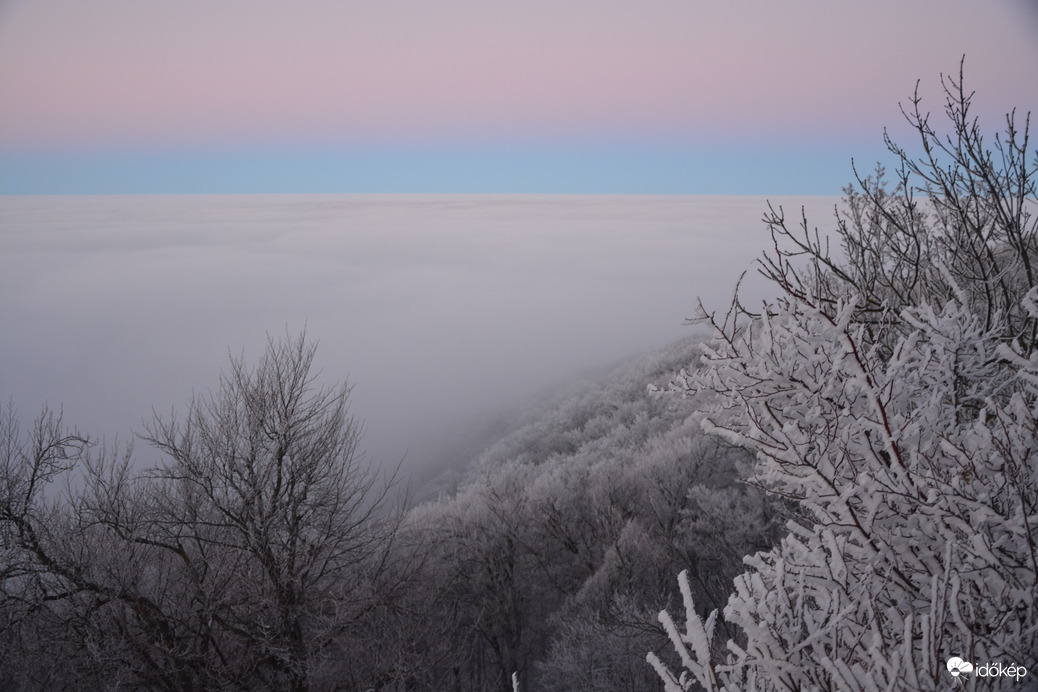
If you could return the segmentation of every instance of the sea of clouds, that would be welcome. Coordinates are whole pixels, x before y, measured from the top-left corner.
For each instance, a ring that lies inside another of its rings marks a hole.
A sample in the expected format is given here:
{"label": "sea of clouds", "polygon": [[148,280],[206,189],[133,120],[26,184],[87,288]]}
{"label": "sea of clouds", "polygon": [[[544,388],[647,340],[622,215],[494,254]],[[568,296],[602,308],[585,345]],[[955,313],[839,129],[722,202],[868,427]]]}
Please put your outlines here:
{"label": "sea of clouds", "polygon": [[[771,242],[762,220],[767,198],[746,196],[241,195],[237,196],[154,196],[0,197],[0,396],[13,401],[26,421],[44,404],[63,407],[66,421],[95,436],[128,440],[155,411],[165,413],[215,386],[230,354],[258,357],[267,336],[304,329],[319,342],[318,361],[326,382],[348,377],[354,384],[353,413],[366,421],[365,449],[374,461],[423,463],[451,446],[453,436],[576,375],[667,344],[691,332],[683,323],[700,295],[708,308],[724,309],[740,274],[748,270],[743,299],[752,304],[771,293],[754,272],[754,260]],[[832,229],[835,198],[771,198],[796,220],[805,204],[813,226]]]}

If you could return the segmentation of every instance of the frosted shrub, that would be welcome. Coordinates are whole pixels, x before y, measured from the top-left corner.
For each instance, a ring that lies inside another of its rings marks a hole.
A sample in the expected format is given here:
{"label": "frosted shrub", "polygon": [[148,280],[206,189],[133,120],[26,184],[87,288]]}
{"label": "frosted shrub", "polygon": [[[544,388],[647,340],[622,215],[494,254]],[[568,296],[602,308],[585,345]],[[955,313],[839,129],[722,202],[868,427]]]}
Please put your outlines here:
{"label": "frosted shrub", "polygon": [[[868,213],[843,218],[838,230],[846,258],[832,259],[821,241],[787,231],[780,213],[768,218],[777,247],[763,269],[782,289],[781,299],[750,316],[735,302],[723,320],[699,311],[716,338],[704,354],[705,368],[685,372],[670,388],[692,396],[705,391],[717,398],[704,427],[755,452],[759,461],[748,481],[796,504],[787,535],[776,548],[749,557],[724,610],[703,617],[693,601],[686,574],[679,577],[687,618],[680,628],[666,612],[659,615],[683,665],[676,674],[651,653],[649,659],[669,690],[911,690],[946,689],[954,681],[945,665],[950,658],[1038,669],[1038,359],[1034,352],[1038,289],[1032,277],[1036,229],[1028,210],[1038,164],[1027,162],[1026,129],[1021,140],[1010,117],[1006,139],[996,139],[1000,166],[982,145],[960,82],[947,80],[948,110],[957,134],[940,140],[917,109],[913,113],[930,161],[912,162],[893,144],[902,164],[897,193],[878,193],[875,179],[858,180],[866,198],[850,200]],[[969,252],[991,251],[991,265],[955,263],[957,238],[971,236]],[[1021,679],[1002,677],[985,681],[985,689],[1013,688]],[[719,642],[720,618],[740,634]],[[929,197],[929,214],[911,196],[922,189]],[[912,248],[931,248],[911,268]],[[877,290],[878,276],[887,276],[888,290]],[[911,209],[910,223],[894,211]],[[796,256],[808,263],[794,270]]]}

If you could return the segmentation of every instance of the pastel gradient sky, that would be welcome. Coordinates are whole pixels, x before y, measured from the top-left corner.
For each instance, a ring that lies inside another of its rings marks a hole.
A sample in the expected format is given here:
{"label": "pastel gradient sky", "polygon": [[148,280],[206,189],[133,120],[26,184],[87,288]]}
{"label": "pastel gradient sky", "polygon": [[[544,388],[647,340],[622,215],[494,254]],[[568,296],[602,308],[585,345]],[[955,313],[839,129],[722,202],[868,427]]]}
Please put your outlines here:
{"label": "pastel gradient sky", "polygon": [[0,193],[245,192],[525,192],[835,194],[850,178],[850,157],[871,164],[884,156],[881,131],[903,132],[899,110],[920,78],[931,110],[940,113],[939,74],[956,71],[965,53],[968,84],[977,91],[978,113],[994,130],[1009,107],[1038,111],[1038,5],[1031,0],[875,0],[867,3],[818,0],[703,2],[696,0],[301,0],[293,2],[266,0],[0,0]]}

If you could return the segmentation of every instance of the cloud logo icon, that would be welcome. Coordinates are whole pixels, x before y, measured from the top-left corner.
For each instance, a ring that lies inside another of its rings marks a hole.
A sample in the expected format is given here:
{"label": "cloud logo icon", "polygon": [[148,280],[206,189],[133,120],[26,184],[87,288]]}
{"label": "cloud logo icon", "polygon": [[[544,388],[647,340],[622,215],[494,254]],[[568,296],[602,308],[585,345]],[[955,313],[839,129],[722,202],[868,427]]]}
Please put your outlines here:
{"label": "cloud logo icon", "polygon": [[947,662],[947,668],[953,677],[957,677],[962,674],[966,674],[971,673],[974,669],[973,664],[958,657],[952,657]]}

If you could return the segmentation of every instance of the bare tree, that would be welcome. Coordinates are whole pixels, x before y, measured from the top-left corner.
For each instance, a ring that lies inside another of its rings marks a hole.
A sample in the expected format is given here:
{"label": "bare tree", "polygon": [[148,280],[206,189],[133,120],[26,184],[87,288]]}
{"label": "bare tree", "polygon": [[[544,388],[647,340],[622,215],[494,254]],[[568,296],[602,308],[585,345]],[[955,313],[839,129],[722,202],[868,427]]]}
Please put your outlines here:
{"label": "bare tree", "polygon": [[[40,642],[44,649],[72,639],[87,668],[106,672],[110,686],[123,676],[133,685],[154,689],[185,690],[222,688],[303,690],[362,682],[372,671],[351,664],[363,659],[372,618],[398,585],[392,551],[402,515],[388,504],[396,474],[382,475],[359,454],[361,426],[349,411],[350,384],[320,388],[313,365],[316,346],[302,336],[268,340],[267,350],[254,369],[237,357],[215,391],[192,398],[182,418],[156,416],[143,439],[163,453],[163,462],[151,470],[135,472],[130,449],[86,452],[83,438],[62,432],[54,416],[43,416],[27,446],[12,437],[13,414],[5,419],[3,489],[0,516],[8,567],[3,579],[9,603],[21,602],[26,615],[46,610],[55,630]],[[42,486],[62,475],[80,474],[62,492],[60,503],[49,502]]]}
{"label": "bare tree", "polygon": [[61,659],[50,661],[52,665],[40,667],[42,660],[33,657],[38,639],[49,639],[51,622],[47,615],[54,609],[66,609],[57,601],[72,601],[84,594],[95,595],[100,591],[69,557],[68,521],[54,495],[48,496],[51,485],[77,465],[88,443],[85,437],[64,427],[61,415],[45,408],[27,431],[23,432],[13,402],[0,411],[0,569],[0,630],[3,634],[3,651],[0,684],[13,687],[33,678],[45,684],[59,674]]}
{"label": "bare tree", "polygon": [[[238,587],[220,593],[226,597],[208,604],[213,620],[245,642],[258,657],[256,665],[295,690],[307,689],[313,670],[330,645],[366,610],[375,606],[368,577],[383,564],[396,527],[396,518],[382,514],[390,487],[359,457],[360,424],[349,414],[349,383],[333,389],[316,389],[313,365],[315,347],[303,336],[271,342],[258,366],[251,371],[242,359],[232,359],[230,373],[222,378],[218,391],[191,401],[184,421],[156,418],[145,439],[167,454],[168,462],[154,473],[155,485],[163,490],[152,498],[157,520],[150,522],[148,540],[188,562],[201,558],[207,572],[196,575],[203,582],[212,577],[220,584],[232,576]],[[215,551],[224,558],[215,575],[205,556]]]}

